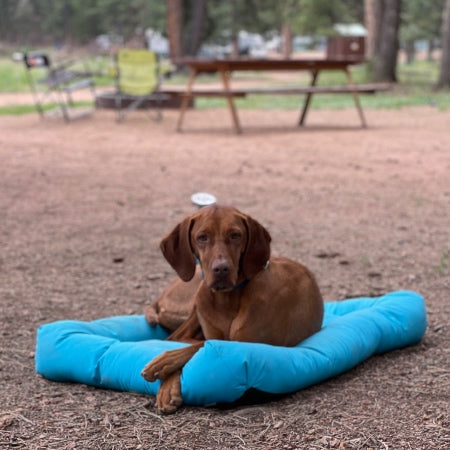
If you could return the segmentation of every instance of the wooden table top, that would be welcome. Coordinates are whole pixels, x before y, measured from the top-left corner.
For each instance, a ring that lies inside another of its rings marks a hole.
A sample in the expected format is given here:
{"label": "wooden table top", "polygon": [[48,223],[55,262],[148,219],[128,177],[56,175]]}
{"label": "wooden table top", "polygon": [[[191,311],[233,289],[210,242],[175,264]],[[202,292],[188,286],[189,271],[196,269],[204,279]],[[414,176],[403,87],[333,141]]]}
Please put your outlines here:
{"label": "wooden table top", "polygon": [[295,59],[216,59],[194,58],[184,58],[177,61],[177,64],[183,64],[198,72],[207,72],[211,73],[221,71],[256,71],[279,70],[343,70],[351,65],[360,64],[365,62],[359,59],[325,59],[321,58]]}

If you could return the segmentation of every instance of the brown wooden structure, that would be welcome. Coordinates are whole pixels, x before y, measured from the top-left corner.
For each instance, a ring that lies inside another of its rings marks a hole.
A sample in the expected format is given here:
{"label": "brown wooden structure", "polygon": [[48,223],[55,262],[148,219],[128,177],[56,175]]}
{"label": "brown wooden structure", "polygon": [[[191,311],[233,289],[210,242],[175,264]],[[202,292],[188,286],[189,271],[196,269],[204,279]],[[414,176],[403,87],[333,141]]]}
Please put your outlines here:
{"label": "brown wooden structure", "polygon": [[[180,113],[177,125],[177,130],[181,130],[184,117],[190,102],[193,98],[202,96],[226,98],[236,133],[241,133],[242,130],[234,100],[235,97],[244,97],[249,94],[306,95],[298,124],[300,126],[304,125],[311,99],[313,94],[331,93],[340,94],[352,94],[360,119],[362,127],[367,126],[359,98],[359,93],[374,93],[379,90],[386,90],[389,85],[363,84],[354,84],[349,67],[362,61],[358,59],[349,58],[327,59],[209,59],[187,58],[177,62],[188,66],[191,70],[191,74],[184,92],[180,94],[183,98],[180,109]],[[234,71],[306,71],[311,73],[311,85],[291,87],[247,88],[234,89],[231,85],[231,77]],[[348,83],[341,86],[317,86],[317,79],[320,72],[326,70],[331,70],[344,72]],[[218,73],[222,81],[222,89],[194,89],[194,84],[197,76],[202,73]]]}

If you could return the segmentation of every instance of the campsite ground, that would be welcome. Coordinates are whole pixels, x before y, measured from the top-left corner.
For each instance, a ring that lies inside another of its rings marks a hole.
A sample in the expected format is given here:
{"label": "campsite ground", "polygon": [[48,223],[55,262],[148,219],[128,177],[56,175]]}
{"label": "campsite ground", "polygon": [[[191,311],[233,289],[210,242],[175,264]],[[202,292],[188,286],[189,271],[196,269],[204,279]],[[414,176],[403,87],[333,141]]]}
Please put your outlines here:
{"label": "campsite ground", "polygon": [[[0,448],[41,449],[177,449],[184,448],[301,449],[338,448],[442,449],[450,447],[449,423],[450,203],[450,112],[424,107],[395,110],[366,110],[370,128],[360,130],[355,110],[311,111],[306,129],[295,128],[295,111],[240,111],[245,134],[234,136],[226,109],[189,111],[185,133],[175,133],[176,111],[166,111],[162,123],[155,123],[144,113],[135,113],[121,125],[116,125],[112,111],[97,111],[91,118],[65,124],[57,120],[41,121],[33,113],[19,117],[3,116],[0,122],[0,324]],[[144,305],[156,296],[173,275],[158,249],[159,240],[182,218],[195,210],[189,199],[195,191],[207,191],[257,218],[272,232],[273,252],[300,260],[315,272],[326,300],[378,295],[392,290],[409,289],[421,293],[426,299],[429,327],[420,345],[373,357],[348,373],[303,391],[261,404],[233,405],[228,408],[182,407],[174,416],[157,416],[153,397],[48,381],[34,372],[34,350],[36,330],[42,323],[68,318],[86,320],[113,315],[140,313]]]}

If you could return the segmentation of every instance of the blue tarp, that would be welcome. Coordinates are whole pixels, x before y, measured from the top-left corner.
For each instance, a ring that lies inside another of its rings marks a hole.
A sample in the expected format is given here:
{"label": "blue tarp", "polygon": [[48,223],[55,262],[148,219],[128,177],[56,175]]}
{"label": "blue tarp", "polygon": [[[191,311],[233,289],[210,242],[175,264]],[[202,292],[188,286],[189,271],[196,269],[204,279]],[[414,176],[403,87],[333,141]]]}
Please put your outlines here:
{"label": "blue tarp", "polygon": [[[202,405],[236,401],[251,387],[269,393],[287,393],[299,390],[349,370],[371,356],[418,343],[424,335],[426,328],[426,313],[424,300],[418,293],[407,291],[396,291],[377,298],[362,298],[325,303],[325,315],[322,329],[295,347],[282,347],[260,344],[229,341],[209,340],[183,368],[181,380],[183,401],[187,404]],[[150,327],[141,314],[106,318],[88,322],[65,320],[43,325],[38,329],[35,360],[37,372],[50,380],[79,382],[98,387],[156,395],[160,381],[149,383],[141,377],[140,372],[151,359],[166,350],[177,348],[186,344],[164,340],[168,334],[161,326]]]}

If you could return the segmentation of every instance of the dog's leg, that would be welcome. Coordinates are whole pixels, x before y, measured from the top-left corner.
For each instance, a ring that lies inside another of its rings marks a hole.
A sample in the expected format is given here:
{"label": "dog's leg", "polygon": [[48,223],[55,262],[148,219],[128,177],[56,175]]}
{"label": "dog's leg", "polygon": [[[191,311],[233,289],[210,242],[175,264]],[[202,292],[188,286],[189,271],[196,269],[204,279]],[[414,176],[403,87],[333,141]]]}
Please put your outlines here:
{"label": "dog's leg", "polygon": [[192,345],[175,350],[167,351],[156,357],[145,366],[141,373],[144,379],[148,381],[162,380],[160,388],[157,394],[157,407],[160,412],[166,414],[175,412],[182,402],[180,376],[182,368],[198,350],[202,347],[204,343],[200,325],[194,308],[189,317],[179,328],[169,336],[168,340],[190,342]]}
{"label": "dog's leg", "polygon": [[152,305],[147,305],[144,309],[144,313],[146,321],[151,325],[154,326],[158,324],[159,322],[158,312],[156,308],[158,306],[155,304],[150,304]]}
{"label": "dog's leg", "polygon": [[145,366],[140,374],[148,381],[154,381],[157,379],[165,380],[174,372],[182,368],[186,363],[203,345],[203,340],[196,339],[201,328],[194,308],[189,317],[183,324],[168,337],[169,340],[191,343],[192,345],[174,350],[167,351],[156,357]]}
{"label": "dog's leg", "polygon": [[173,350],[167,351],[156,357],[145,366],[141,373],[145,380],[152,382],[158,379],[164,380],[168,379],[171,374],[181,369],[203,345],[203,342],[199,342],[188,346]]}
{"label": "dog's leg", "polygon": [[161,378],[162,382],[156,397],[157,407],[161,413],[168,414],[175,412],[182,403],[180,376],[181,374],[181,369],[186,363],[193,356],[197,350],[203,346],[203,341],[190,346],[165,352],[161,355],[153,359],[150,363],[146,365],[141,374],[147,381],[154,381]]}
{"label": "dog's leg", "polygon": [[183,342],[192,343],[200,340],[204,340],[203,335],[196,311],[196,307],[194,306],[187,319],[175,330],[170,334],[167,340]]}
{"label": "dog's leg", "polygon": [[178,370],[173,373],[166,379],[162,382],[159,390],[156,397],[156,402],[157,408],[160,413],[166,414],[170,414],[175,412],[178,408],[183,403],[181,393],[181,389],[180,376],[181,372],[182,371]]}

